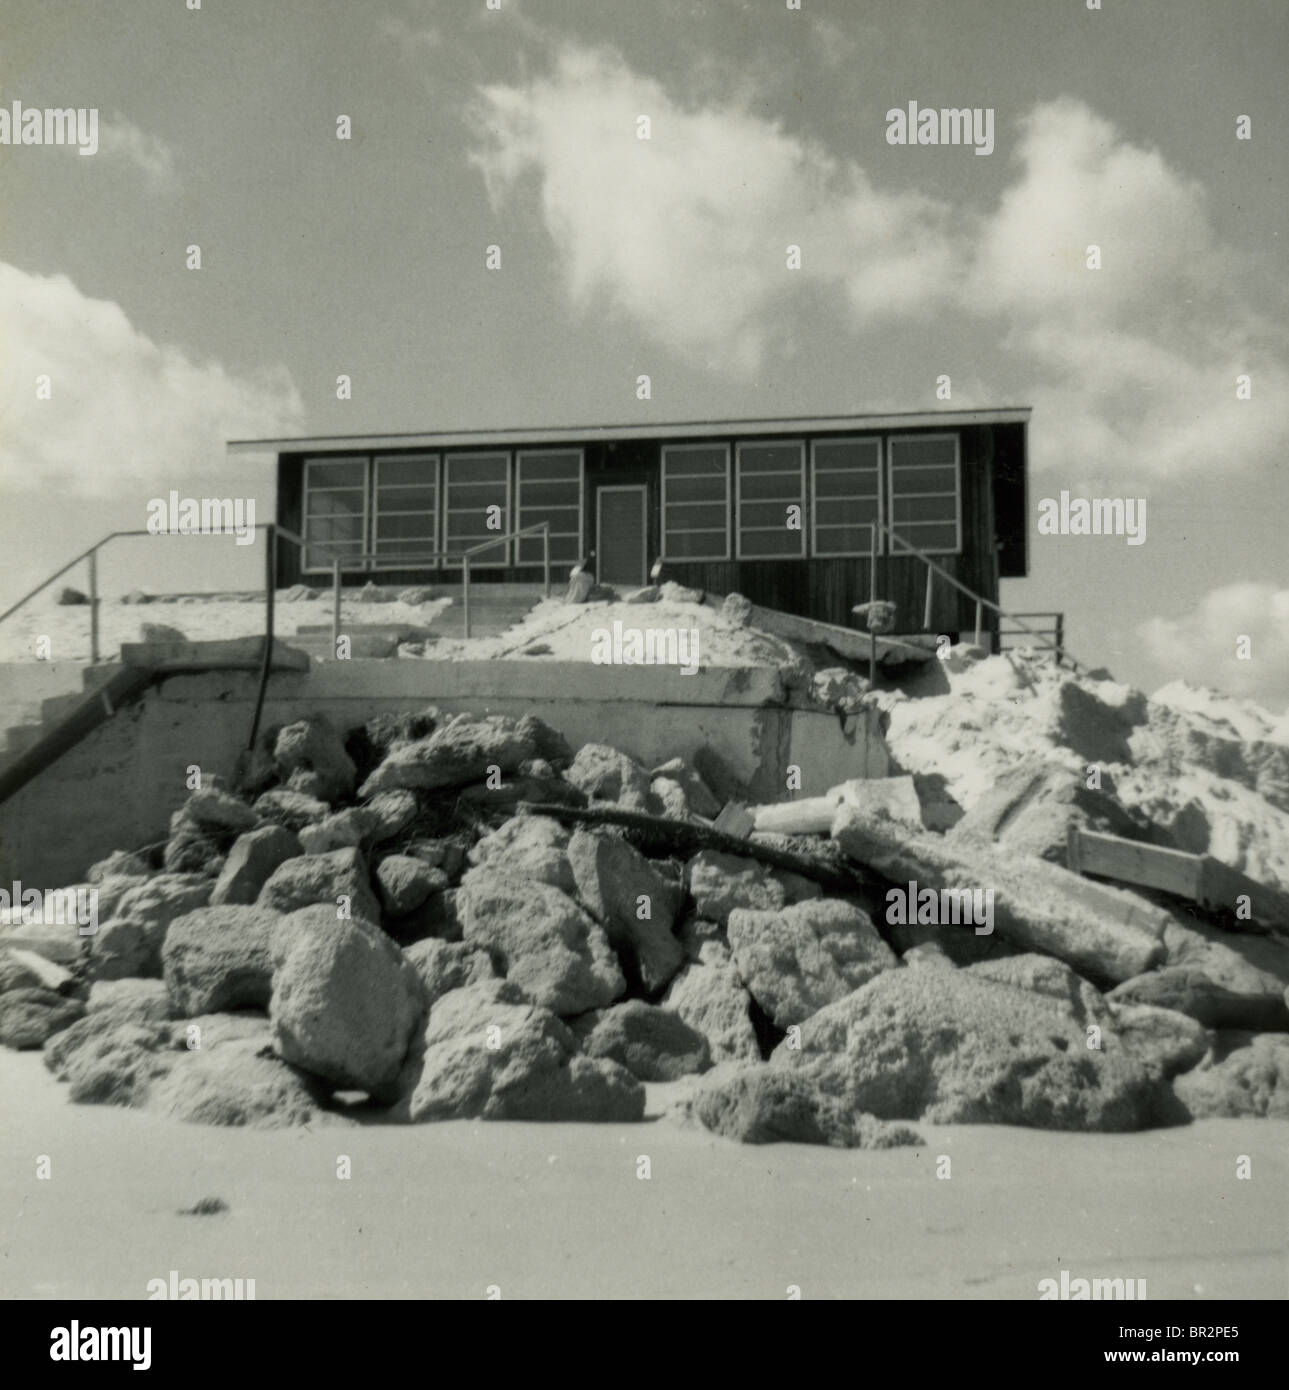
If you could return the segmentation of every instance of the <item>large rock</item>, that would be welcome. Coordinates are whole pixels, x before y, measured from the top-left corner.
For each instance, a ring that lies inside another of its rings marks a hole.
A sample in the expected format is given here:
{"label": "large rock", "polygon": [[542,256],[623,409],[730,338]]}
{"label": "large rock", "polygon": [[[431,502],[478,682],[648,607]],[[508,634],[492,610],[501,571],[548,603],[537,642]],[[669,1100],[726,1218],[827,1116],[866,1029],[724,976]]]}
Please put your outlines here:
{"label": "large rock", "polygon": [[376,845],[386,842],[410,826],[419,813],[419,804],[413,792],[405,789],[395,789],[375,795],[365,806],[369,828],[370,844]]}
{"label": "large rock", "polygon": [[1084,778],[1059,765],[1033,765],[1025,763],[997,779],[991,788],[975,802],[950,833],[950,841],[966,844],[997,841],[1020,854],[1033,855],[1065,866],[1068,829],[1072,823],[1083,829],[1132,838],[1140,833],[1136,823],[1113,797],[1109,775],[1105,773],[1106,787],[1101,790],[1088,789]]}
{"label": "large rock", "polygon": [[726,1063],[707,1074],[679,1104],[680,1117],[693,1119],[708,1130],[740,1142],[755,1144],[786,1142],[853,1148],[885,1148],[923,1143],[918,1135],[906,1127],[852,1112],[848,1106],[825,1093],[804,1074],[757,1064]]}
{"label": "large rock", "polygon": [[1193,1018],[1173,1010],[1145,1005],[1129,1004],[1111,1008],[1114,1030],[1126,1049],[1152,1074],[1166,1080],[1190,1070],[1204,1058],[1210,1046],[1210,1036],[1207,1030]]}
{"label": "large rock", "polygon": [[161,974],[161,950],[169,927],[175,919],[205,905],[211,899],[212,887],[210,879],[199,875],[164,873],[139,882],[119,899],[112,914],[92,940],[90,972],[92,978],[106,980],[139,977],[155,978]]}
{"label": "large rock", "polygon": [[349,915],[376,923],[380,922],[380,906],[370,885],[366,862],[359,850],[351,847],[316,855],[308,854],[285,861],[269,876],[257,900],[259,905],[280,912],[291,912],[308,905],[327,904],[335,913],[342,906],[341,899],[347,899]]}
{"label": "large rock", "polygon": [[658,1082],[673,1081],[684,1075],[703,1072],[711,1066],[710,1047],[704,1035],[683,1021],[675,1011],[654,1006],[638,1000],[629,1000],[611,1008],[595,1012],[578,1021],[574,1031],[582,1037],[582,1049],[588,1057],[609,1059],[622,1065],[639,1081]]}
{"label": "large rock", "polygon": [[1175,912],[1163,931],[1168,954],[1167,965],[1199,970],[1214,984],[1240,1000],[1218,1016],[1210,1026],[1240,1028],[1256,1031],[1281,1031],[1289,1029],[1289,1010],[1275,1007],[1289,987],[1289,945],[1280,937],[1227,931],[1181,909]]}
{"label": "large rock", "polygon": [[1289,1026],[1283,996],[1250,995],[1237,993],[1215,982],[1202,970],[1184,966],[1170,966],[1134,977],[1118,985],[1108,996],[1113,1003],[1148,1005],[1185,1014],[1207,1028],[1233,1028],[1254,1031],[1285,1031]]}
{"label": "large rock", "polygon": [[478,718],[458,713],[427,738],[392,747],[386,757],[361,786],[364,798],[392,788],[428,788],[455,787],[486,779],[490,768],[497,767],[503,775],[516,772],[524,762],[543,753],[558,737],[533,716],[525,716],[517,721],[501,715]]}
{"label": "large rock", "polygon": [[16,1050],[34,1050],[42,1047],[48,1039],[75,1023],[84,1013],[84,1006],[80,1001],[68,998],[43,988],[18,988],[0,995],[0,1044]]}
{"label": "large rock", "polygon": [[634,1122],[644,1117],[644,1087],[616,1062],[578,1055],[574,1035],[548,1009],[526,1002],[514,987],[501,982],[485,982],[445,994],[432,1010],[425,1034],[420,1069],[409,1092],[408,1113],[413,1121],[476,1118],[502,1120]]}
{"label": "large rock", "polygon": [[370,842],[375,821],[364,807],[351,807],[328,815],[321,820],[303,827],[298,833],[303,852],[309,854],[323,854],[338,849],[358,847]]}
{"label": "large rock", "polygon": [[210,897],[212,905],[254,903],[265,882],[279,865],[303,853],[300,839],[283,826],[274,824],[253,830],[239,836],[230,849]]}
{"label": "large rock", "polygon": [[1136,895],[1096,884],[1040,859],[1021,859],[1004,849],[980,844],[964,852],[933,836],[910,834],[904,827],[870,817],[853,808],[840,809],[831,832],[848,857],[901,886],[915,882],[919,891],[951,889],[993,891],[994,928],[1001,937],[1026,950],[1057,956],[1094,981],[1123,981],[1160,963],[1166,954],[1162,938],[1169,915]]}
{"label": "large rock", "polygon": [[1133,760],[1129,739],[1135,727],[1146,720],[1148,703],[1141,693],[1108,681],[1095,682],[1090,686],[1084,679],[1068,678],[1057,689],[1053,733],[1058,744],[1071,749],[1088,762],[1128,764]]}
{"label": "large rock", "polygon": [[626,984],[604,930],[564,893],[548,884],[475,871],[462,883],[457,904],[462,920],[464,941],[487,951],[501,975],[520,986],[532,1000],[558,1015],[573,1015],[604,1007],[624,992]]}
{"label": "large rock", "polygon": [[581,746],[564,777],[592,800],[615,802],[629,809],[657,813],[659,806],[650,789],[650,777],[646,770],[628,756],[605,744],[589,743]]}
{"label": "large rock", "polygon": [[68,1082],[72,1101],[79,1103],[131,1105],[141,1104],[151,1086],[178,1062],[177,1054],[171,1049],[169,1032],[165,1025],[104,1021],[101,1016],[88,1015],[50,1041],[44,1052],[45,1065],[61,1080]]}
{"label": "large rock", "polygon": [[433,892],[441,891],[447,887],[447,877],[415,857],[404,855],[389,855],[382,860],[376,869],[376,878],[380,899],[385,912],[395,917],[402,917],[420,907]]}
{"label": "large rock", "polygon": [[1036,953],[1022,953],[1014,956],[978,963],[969,967],[974,977],[988,979],[1017,988],[1048,995],[1065,1005],[1080,1023],[1092,1022],[1105,1025],[1112,1021],[1113,1012],[1105,997],[1091,983],[1062,961]]}
{"label": "large rock", "polygon": [[30,953],[22,952],[16,955],[6,948],[0,951],[0,994],[19,989],[29,989],[46,987],[40,973],[24,959]]}
{"label": "large rock", "polygon": [[526,815],[512,818],[491,833],[481,838],[469,852],[468,859],[473,866],[485,868],[488,876],[503,874],[510,877],[534,879],[555,887],[572,896],[577,890],[574,874],[568,860],[569,830],[551,817]]}
{"label": "large rock", "polygon": [[930,1123],[996,1123],[1064,1130],[1119,1131],[1140,1129],[1154,1122],[1159,1097],[1157,1082],[1126,1052],[1115,1035],[1055,995],[996,982],[972,970],[905,969],[883,972],[855,993],[827,1007],[802,1024],[798,1048],[792,1034],[774,1051],[773,1065],[800,1069],[852,1108],[888,1119],[922,1119]]}
{"label": "large rock", "polygon": [[686,865],[686,880],[698,914],[723,926],[728,924],[730,913],[736,909],[777,910],[789,904],[820,896],[820,886],[797,875],[773,869],[756,860],[705,849]]}
{"label": "large rock", "polygon": [[288,780],[298,772],[310,773],[313,792],[319,799],[334,801],[353,793],[356,777],[355,765],[345,749],[342,739],[324,716],[315,716],[286,726],[279,731],[273,750],[274,760],[281,775]]}
{"label": "large rock", "polygon": [[412,1039],[424,1016],[425,1004],[420,979],[394,942],[377,928],[359,920],[341,920],[324,905],[303,908],[284,919],[273,937],[273,988],[270,1011],[277,1054],[337,1088],[363,1090],[377,1099],[390,1097]]}
{"label": "large rock", "polygon": [[330,814],[330,807],[325,800],[285,788],[275,788],[261,794],[254,803],[253,808],[261,818],[275,822],[292,831],[298,831],[305,826],[319,822]]}
{"label": "large rock", "polygon": [[756,1031],[751,1019],[751,997],[743,986],[734,967],[729,964],[703,962],[688,964],[673,982],[664,1000],[663,1006],[674,1011],[688,1024],[707,1038],[713,1061],[732,1060],[760,1060],[760,1050]]}
{"label": "large rock", "polygon": [[109,878],[121,876],[128,877],[148,877],[152,871],[146,859],[140,854],[118,850],[92,865],[87,871],[86,878],[91,884],[98,884]]}
{"label": "large rock", "polygon": [[479,981],[498,978],[487,953],[463,942],[426,938],[404,947],[404,955],[421,980],[427,1006],[432,1007],[441,996]]}
{"label": "large rock", "polygon": [[163,975],[174,1015],[180,1017],[248,1007],[266,1007],[272,991],[272,966],[271,943],[281,921],[280,914],[257,905],[226,905],[199,909],[175,920],[168,930],[162,952]]}
{"label": "large rock", "polygon": [[853,992],[881,971],[897,967],[900,962],[877,932],[867,914],[851,903],[823,898],[770,911],[736,908],[730,913],[728,931],[735,967],[749,992],[778,1028],[801,1022],[824,1006]]}
{"label": "large rock", "polygon": [[[677,757],[653,769],[651,773],[651,789],[656,795],[660,794],[659,782],[670,784],[678,788],[683,798],[683,802],[690,813],[713,820],[720,813],[721,804],[701,776],[685,759]],[[669,789],[665,787],[660,790],[666,800]]]}
{"label": "large rock", "polygon": [[148,1090],[146,1108],[173,1119],[209,1125],[278,1128],[309,1124],[320,1118],[321,1091],[308,1075],[265,1052],[261,1043],[255,1039],[232,1042],[218,1048],[202,1050],[182,1060]]}
{"label": "large rock", "polygon": [[1176,1095],[1193,1118],[1252,1116],[1289,1119],[1289,1035],[1281,1033],[1261,1034],[1233,1030],[1217,1035],[1211,1054],[1197,1067],[1178,1077],[1173,1084]]}
{"label": "large rock", "polygon": [[193,824],[217,834],[226,833],[239,834],[254,827],[258,819],[256,812],[248,805],[229,792],[217,787],[205,787],[191,793],[181,810],[182,815]]}
{"label": "large rock", "polygon": [[170,1017],[170,1000],[168,988],[161,979],[122,979],[97,981],[91,986],[86,1012],[106,1022],[128,1022],[148,1024],[165,1023]]}
{"label": "large rock", "polygon": [[223,861],[220,840],[228,838],[229,832],[216,830],[212,827],[199,825],[181,808],[172,815],[169,825],[169,835],[163,851],[162,861],[164,869],[170,874],[194,874],[214,877],[222,869]]}
{"label": "large rock", "polygon": [[680,885],[660,875],[651,863],[620,837],[578,829],[568,843],[568,857],[579,898],[604,928],[617,953],[629,982],[638,982],[645,992],[654,996],[674,977],[684,960],[684,950],[672,933],[682,898]]}

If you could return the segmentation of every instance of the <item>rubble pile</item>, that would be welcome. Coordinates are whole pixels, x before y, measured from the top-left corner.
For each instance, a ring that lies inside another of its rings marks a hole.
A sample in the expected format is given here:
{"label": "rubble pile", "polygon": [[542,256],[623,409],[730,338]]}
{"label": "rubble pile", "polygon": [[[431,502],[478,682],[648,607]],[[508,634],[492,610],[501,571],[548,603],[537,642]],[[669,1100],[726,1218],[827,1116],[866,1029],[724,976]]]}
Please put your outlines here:
{"label": "rubble pile", "polygon": [[[648,1085],[677,1119],[735,1139],[876,1147],[920,1142],[915,1123],[1000,1123],[1069,1130],[1127,1131],[1218,1115],[1289,1115],[1289,944],[1280,930],[1150,892],[1090,881],[1062,866],[1069,824],[1219,855],[1278,889],[1289,888],[1288,751],[1268,727],[1224,724],[1215,714],[1012,658],[974,661],[960,651],[898,691],[863,695],[882,710],[897,777],[803,790],[797,800],[754,810],[745,854],[646,835],[639,827],[708,829],[724,800],[686,759],[649,769],[604,744],[573,749],[541,720],[422,711],[339,732],[320,716],[268,731],[247,792],[208,778],[173,817],[164,846],[117,853],[85,871],[99,898],[99,930],[68,947],[76,928],[25,922],[0,930],[0,1042],[37,1049],[76,1102],[134,1105],[200,1124],[353,1124],[358,1111],[400,1124],[452,1119],[631,1122],[645,1117]],[[967,888],[990,891],[987,928],[922,912]]]}

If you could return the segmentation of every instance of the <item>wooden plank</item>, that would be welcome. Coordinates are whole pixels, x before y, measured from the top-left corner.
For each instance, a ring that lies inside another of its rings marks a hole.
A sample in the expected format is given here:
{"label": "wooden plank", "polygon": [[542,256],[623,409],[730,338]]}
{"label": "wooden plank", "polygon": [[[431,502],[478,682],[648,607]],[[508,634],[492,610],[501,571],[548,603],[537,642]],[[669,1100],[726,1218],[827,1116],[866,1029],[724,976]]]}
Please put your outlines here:
{"label": "wooden plank", "polygon": [[1180,851],[1149,845],[1098,832],[1084,831],[1072,823],[1067,844],[1067,864],[1073,871],[1106,877],[1168,892],[1197,901],[1202,877],[1202,857]]}
{"label": "wooden plank", "polygon": [[[1198,901],[1209,910],[1232,913],[1238,918],[1249,919],[1263,924],[1289,927],[1289,895],[1252,879],[1241,872],[1208,856],[1203,856]],[[1241,898],[1248,898],[1247,914],[1241,914]]]}
{"label": "wooden plank", "polygon": [[890,638],[874,637],[864,631],[845,628],[749,603],[745,620],[747,625],[791,641],[826,646],[838,654],[856,660],[868,660],[875,641],[878,661],[925,663],[933,654],[925,648],[910,646]]}

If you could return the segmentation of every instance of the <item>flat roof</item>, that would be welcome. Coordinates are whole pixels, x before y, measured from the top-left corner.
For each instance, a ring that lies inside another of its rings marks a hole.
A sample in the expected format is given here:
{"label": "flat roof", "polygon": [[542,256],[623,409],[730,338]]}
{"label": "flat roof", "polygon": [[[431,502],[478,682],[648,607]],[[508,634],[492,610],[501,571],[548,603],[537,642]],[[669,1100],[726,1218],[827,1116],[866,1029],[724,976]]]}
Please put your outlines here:
{"label": "flat roof", "polygon": [[738,435],[775,435],[860,429],[873,430],[921,427],[1029,423],[1032,406],[982,410],[945,410],[811,417],[694,421],[553,428],[448,431],[425,433],[401,433],[238,440],[228,442],[229,453],[274,452],[279,453],[386,450],[467,446],[578,443],[624,439],[652,439]]}

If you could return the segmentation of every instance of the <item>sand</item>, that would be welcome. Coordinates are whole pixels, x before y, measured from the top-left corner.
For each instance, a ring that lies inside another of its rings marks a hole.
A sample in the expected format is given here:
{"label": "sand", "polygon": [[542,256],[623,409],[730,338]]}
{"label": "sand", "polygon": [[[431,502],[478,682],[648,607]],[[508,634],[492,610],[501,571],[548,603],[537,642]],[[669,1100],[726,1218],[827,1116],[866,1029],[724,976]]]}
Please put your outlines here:
{"label": "sand", "polygon": [[[1038,1281],[1052,1276],[1145,1278],[1149,1299],[1285,1298],[1289,1292],[1289,1123],[1260,1120],[1211,1121],[1138,1135],[1071,1135],[998,1127],[919,1127],[927,1147],[870,1152],[743,1146],[663,1120],[630,1126],[451,1123],[413,1127],[350,1127],[263,1131],[192,1127],[138,1111],[71,1104],[35,1053],[0,1052],[0,1169],[4,1175],[0,1295],[7,1298],[144,1298],[150,1278],[254,1278],[256,1298],[482,1298],[491,1284],[506,1298],[784,1298],[794,1283],[806,1298],[1036,1299]],[[181,1216],[177,1209],[217,1195],[230,1210],[215,1216]],[[1252,1158],[1252,1181],[1235,1179],[1239,1154]],[[50,1181],[34,1176],[42,1153],[53,1161]],[[668,1089],[651,1087],[650,1112],[658,1114]],[[937,1155],[951,1158],[951,1178],[936,1179]],[[335,1176],[341,1154],[352,1160],[351,1179]],[[636,1177],[641,1154],[651,1161],[649,1180]]]}

